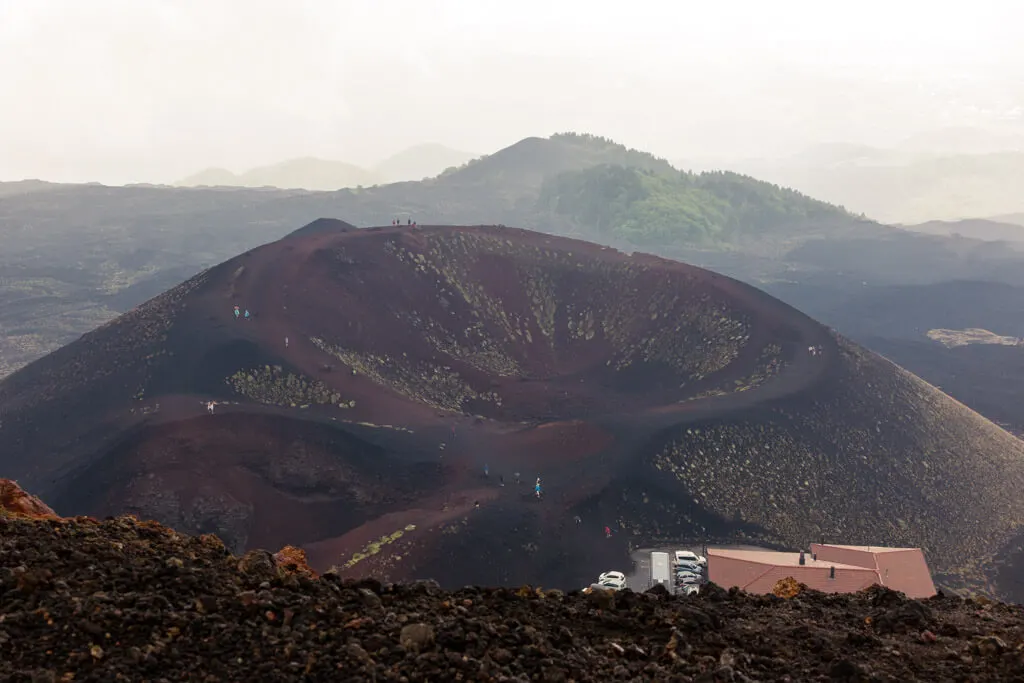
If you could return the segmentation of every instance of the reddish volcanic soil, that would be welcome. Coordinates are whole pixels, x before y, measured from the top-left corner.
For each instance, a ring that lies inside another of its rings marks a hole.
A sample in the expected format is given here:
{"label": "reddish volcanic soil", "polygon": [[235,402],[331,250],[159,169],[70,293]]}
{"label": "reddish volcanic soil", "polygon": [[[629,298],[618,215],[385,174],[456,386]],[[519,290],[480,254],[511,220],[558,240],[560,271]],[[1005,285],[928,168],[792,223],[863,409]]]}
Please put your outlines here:
{"label": "reddish volcanic soil", "polygon": [[15,482],[8,479],[0,479],[0,515],[23,517],[34,519],[44,519],[57,518],[56,513],[39,499],[23,491]]}
{"label": "reddish volcanic soil", "polygon": [[[897,371],[851,347],[814,321],[753,287],[683,264],[512,228],[438,227],[353,229],[339,222],[323,222],[215,267],[0,382],[0,474],[16,478],[65,515],[134,513],[192,533],[216,533],[232,548],[301,546],[317,571],[338,564],[345,575],[372,573],[393,580],[433,576],[448,584],[534,581],[557,586],[575,586],[624,561],[630,535],[707,537],[746,533],[777,542],[804,542],[816,530],[750,513],[742,502],[711,500],[703,488],[716,472],[658,458],[680,440],[697,457],[708,453],[692,434],[712,434],[726,421],[764,432],[770,420],[794,420],[831,404],[843,412],[853,367],[880,368],[880,387]],[[846,448],[834,433],[816,435],[810,447],[792,430],[786,448]],[[860,473],[827,465],[820,473],[834,484],[853,473],[869,480],[901,482],[876,471]],[[720,442],[723,465],[738,475],[746,465],[732,442]],[[876,425],[878,414],[852,411],[863,434]],[[888,510],[881,510],[873,528],[892,529]],[[536,478],[542,479],[542,499],[532,492]],[[605,524],[621,532],[604,539]],[[856,493],[872,500],[874,488]]]}

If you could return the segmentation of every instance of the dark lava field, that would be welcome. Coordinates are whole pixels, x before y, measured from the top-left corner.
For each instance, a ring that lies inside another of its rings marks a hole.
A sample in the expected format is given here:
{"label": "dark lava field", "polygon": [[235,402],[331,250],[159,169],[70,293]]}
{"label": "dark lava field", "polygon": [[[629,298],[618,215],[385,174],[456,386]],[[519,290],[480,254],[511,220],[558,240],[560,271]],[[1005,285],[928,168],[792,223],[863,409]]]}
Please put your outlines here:
{"label": "dark lava field", "polygon": [[755,596],[707,585],[694,597],[670,597],[660,586],[646,593],[567,592],[536,587],[442,589],[433,581],[393,584],[371,579],[347,580],[334,571],[316,577],[300,560],[253,549],[242,558],[232,556],[215,536],[191,537],[133,518],[60,520],[13,517],[0,513],[0,679],[14,683],[73,681],[402,681],[696,682],[799,681],[1024,681],[1024,607],[941,595],[918,602],[877,586],[856,594],[828,595],[804,590],[793,597]]}
{"label": "dark lava field", "polygon": [[[336,565],[341,578],[371,575],[384,582],[436,578],[446,586],[535,584],[566,589],[588,584],[596,573],[625,562],[629,545],[665,538],[802,547],[813,541],[923,547],[939,586],[1024,600],[1019,553],[1024,505],[1024,446],[1011,435],[914,376],[753,287],[696,267],[642,254],[627,255],[599,245],[505,227],[391,227],[357,230],[339,221],[324,220],[203,272],[0,382],[0,474],[17,480],[64,516],[135,514],[192,534],[215,533],[232,551],[300,545],[317,571]],[[661,598],[633,598],[656,614]],[[707,609],[732,609],[732,598]]]}

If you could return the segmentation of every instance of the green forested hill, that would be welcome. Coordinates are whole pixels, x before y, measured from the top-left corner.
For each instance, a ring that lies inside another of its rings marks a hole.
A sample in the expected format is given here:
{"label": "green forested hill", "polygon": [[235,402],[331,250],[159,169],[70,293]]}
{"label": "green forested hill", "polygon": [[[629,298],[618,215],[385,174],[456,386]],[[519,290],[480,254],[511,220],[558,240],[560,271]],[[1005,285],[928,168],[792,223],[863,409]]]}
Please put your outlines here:
{"label": "green forested hill", "polygon": [[537,207],[589,227],[595,238],[612,238],[647,247],[684,243],[693,246],[723,246],[742,238],[775,236],[812,224],[847,223],[856,219],[841,208],[817,201],[793,191],[730,172],[691,173],[673,170],[669,173],[628,166],[603,164],[588,168],[564,172],[548,178],[540,188]]}

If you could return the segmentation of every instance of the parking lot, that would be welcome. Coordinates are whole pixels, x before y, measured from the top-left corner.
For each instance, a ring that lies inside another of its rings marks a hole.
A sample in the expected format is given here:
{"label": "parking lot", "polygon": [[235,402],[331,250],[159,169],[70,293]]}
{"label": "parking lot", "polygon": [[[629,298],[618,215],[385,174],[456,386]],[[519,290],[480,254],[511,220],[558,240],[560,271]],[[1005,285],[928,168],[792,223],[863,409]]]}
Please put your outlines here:
{"label": "parking lot", "polygon": [[[634,551],[631,555],[633,566],[632,571],[623,571],[626,575],[626,586],[635,592],[643,592],[652,586],[651,573],[651,552],[667,552],[670,557],[670,561],[674,562],[674,553],[678,550],[688,550],[702,556],[703,548],[699,546],[678,545],[677,546],[645,548]],[[669,590],[674,590],[674,585],[668,585]],[[672,575],[674,577],[674,565]]]}
{"label": "parking lot", "polygon": [[[667,552],[672,560],[676,550],[688,550],[698,555],[705,555],[707,549],[727,549],[760,550],[764,549],[756,546],[740,545],[718,545],[705,547],[682,544],[674,546],[653,547],[638,549],[630,555],[633,565],[631,571],[628,567],[622,570],[626,577],[626,586],[635,592],[643,592],[652,586],[651,573],[651,552]],[[670,590],[674,590],[674,586],[669,586]],[[706,582],[707,576],[705,572],[704,578]],[[674,577],[674,566],[672,574]]]}

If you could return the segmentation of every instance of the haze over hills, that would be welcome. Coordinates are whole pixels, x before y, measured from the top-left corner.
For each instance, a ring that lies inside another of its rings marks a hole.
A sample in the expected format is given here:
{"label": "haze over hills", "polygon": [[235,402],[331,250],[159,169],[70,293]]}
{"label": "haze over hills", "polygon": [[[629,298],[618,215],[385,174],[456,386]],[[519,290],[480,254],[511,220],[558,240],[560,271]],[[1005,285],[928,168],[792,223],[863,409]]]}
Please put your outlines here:
{"label": "haze over hills", "polygon": [[1024,226],[1024,212],[1017,213],[1007,214],[990,217],[990,220],[997,222],[1009,223]]}
{"label": "haze over hills", "polygon": [[[451,585],[480,582],[577,586],[597,567],[625,559],[628,538],[689,537],[799,546],[822,536],[863,543],[924,547],[941,584],[1018,598],[997,567],[1015,541],[1024,485],[1024,443],[891,363],[835,335],[808,317],[752,287],[692,266],[514,228],[386,228],[362,230],[323,220],[280,241],[252,250],[203,273],[0,382],[0,467],[63,514],[136,513],[191,532],[215,532],[234,548],[302,544],[316,567],[342,563],[350,573],[373,572],[391,579],[434,576]],[[545,496],[536,501],[529,484],[540,476]],[[610,522],[623,532],[608,541],[601,530]],[[234,304],[253,312],[251,320],[232,316]]]}
{"label": "haze over hills", "polygon": [[988,241],[998,241],[1019,242],[1024,241],[1024,225],[1008,221],[1001,221],[986,219],[967,219],[956,221],[934,221],[913,225],[901,225],[900,227],[916,232],[939,235],[968,237]]}
{"label": "haze over hills", "polygon": [[237,174],[222,168],[210,168],[176,182],[175,187],[272,187],[282,189],[298,189],[330,191],[346,188],[367,187],[384,183],[420,180],[435,176],[447,169],[461,165],[472,159],[474,155],[436,144],[423,144],[406,149],[386,159],[369,170],[349,163],[313,158],[294,159],[256,168]]}
{"label": "haze over hills", "polygon": [[434,143],[428,143],[414,146],[399,152],[374,166],[374,172],[386,178],[388,182],[418,181],[436,176],[448,169],[460,166],[480,155],[459,150]]}
{"label": "haze over hills", "polygon": [[909,149],[883,149],[860,145],[821,145],[789,158],[705,162],[745,173],[788,187],[883,222],[913,224],[934,220],[955,220],[990,216],[1021,211],[1024,206],[1024,151],[1006,150],[972,153],[926,152]]}

